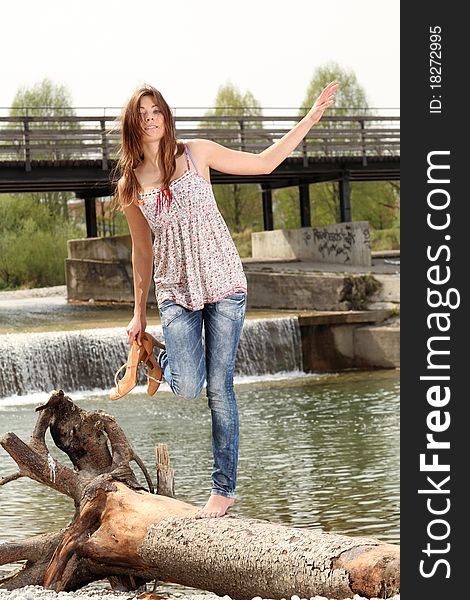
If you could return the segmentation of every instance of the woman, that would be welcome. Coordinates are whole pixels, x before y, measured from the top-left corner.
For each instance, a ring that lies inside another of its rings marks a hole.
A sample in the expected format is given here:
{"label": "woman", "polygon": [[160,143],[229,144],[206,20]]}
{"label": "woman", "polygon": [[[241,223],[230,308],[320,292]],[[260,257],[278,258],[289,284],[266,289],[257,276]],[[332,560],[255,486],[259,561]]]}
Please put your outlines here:
{"label": "woman", "polygon": [[[271,173],[298,145],[310,129],[333,103],[334,93],[340,86],[332,82],[324,89],[308,114],[281,139],[259,154],[232,150],[206,139],[194,139],[185,144],[176,141],[172,112],[158,90],[148,84],[136,90],[122,112],[122,144],[117,169],[120,174],[115,197],[127,219],[131,235],[135,302],[134,315],[127,327],[128,341],[132,346],[124,380],[141,358],[149,367],[149,393],[153,393],[161,382],[161,373],[174,393],[188,399],[196,398],[207,380],[206,392],[212,419],[212,447],[214,459],[211,496],[196,517],[221,517],[234,501],[238,452],[238,415],[233,383],[236,354],[246,312],[247,284],[241,261],[226,225],[216,205],[210,181],[210,168],[226,173],[242,175]],[[155,286],[165,345],[155,361],[146,328],[146,303],[154,264]],[[116,387],[115,395],[120,397],[129,390]],[[202,342],[202,324],[204,323],[205,351]],[[152,231],[156,239],[152,245]]]}

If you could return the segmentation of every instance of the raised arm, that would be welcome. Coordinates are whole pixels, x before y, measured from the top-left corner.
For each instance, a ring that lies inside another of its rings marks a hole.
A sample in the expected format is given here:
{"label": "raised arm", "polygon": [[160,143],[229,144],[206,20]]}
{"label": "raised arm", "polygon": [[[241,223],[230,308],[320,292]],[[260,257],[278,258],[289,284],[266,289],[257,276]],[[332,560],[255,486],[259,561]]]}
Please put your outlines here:
{"label": "raised arm", "polygon": [[303,118],[288,132],[279,140],[258,154],[229,149],[215,142],[207,140],[194,140],[193,145],[196,141],[199,159],[201,163],[221,172],[240,175],[267,174],[272,172],[277,166],[283,162],[299,144],[308,132],[321,118],[325,110],[334,103],[334,94],[340,85],[332,81],[321,93],[307,115]]}

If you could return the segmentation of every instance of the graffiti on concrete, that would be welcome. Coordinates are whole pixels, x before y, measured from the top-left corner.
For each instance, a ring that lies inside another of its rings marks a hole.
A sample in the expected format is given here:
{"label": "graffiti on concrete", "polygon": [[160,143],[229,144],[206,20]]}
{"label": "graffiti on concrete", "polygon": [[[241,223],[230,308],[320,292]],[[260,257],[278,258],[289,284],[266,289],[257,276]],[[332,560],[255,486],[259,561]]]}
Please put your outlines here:
{"label": "graffiti on concrete", "polygon": [[297,245],[292,234],[291,246],[300,259],[331,263],[354,265],[370,265],[370,258],[371,244],[369,224],[365,222],[356,222],[346,223],[345,222],[317,227],[307,227],[297,230]]}
{"label": "graffiti on concrete", "polygon": [[316,247],[322,258],[327,263],[329,259],[341,257],[343,263],[350,263],[352,256],[352,247],[356,240],[355,235],[350,226],[343,226],[340,230],[334,231],[330,231],[319,229],[313,229],[313,240]]}

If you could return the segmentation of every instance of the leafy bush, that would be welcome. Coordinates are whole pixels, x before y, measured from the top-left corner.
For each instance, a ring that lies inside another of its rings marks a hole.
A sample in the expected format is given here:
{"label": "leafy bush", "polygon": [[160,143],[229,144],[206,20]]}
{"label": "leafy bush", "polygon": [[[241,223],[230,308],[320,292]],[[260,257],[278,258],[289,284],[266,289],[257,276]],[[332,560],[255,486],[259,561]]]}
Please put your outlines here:
{"label": "leafy bush", "polygon": [[375,230],[371,227],[371,248],[373,251],[390,250],[400,250],[400,228],[398,227],[388,229],[380,230]]}
{"label": "leafy bush", "polygon": [[251,238],[252,230],[251,228],[247,228],[243,232],[237,233],[235,232],[231,232],[231,235],[238,252],[241,258],[247,258],[252,257],[252,242]]}
{"label": "leafy bush", "polygon": [[51,212],[49,208],[32,196],[12,195],[0,198],[0,289],[11,289],[60,285],[65,283],[64,259],[67,255],[67,239],[81,238],[84,234],[81,228],[71,224],[65,219]]}

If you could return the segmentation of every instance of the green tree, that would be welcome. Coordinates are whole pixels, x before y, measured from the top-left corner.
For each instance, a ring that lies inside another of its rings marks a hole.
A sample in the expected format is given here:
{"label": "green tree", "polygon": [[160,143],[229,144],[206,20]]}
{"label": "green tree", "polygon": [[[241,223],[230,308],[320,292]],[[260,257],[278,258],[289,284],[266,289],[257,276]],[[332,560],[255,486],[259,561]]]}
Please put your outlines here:
{"label": "green tree", "polygon": [[[239,117],[241,116],[246,118],[252,116],[257,117],[262,116],[262,111],[259,103],[251,92],[247,91],[243,94],[233,83],[229,82],[219,86],[214,104],[214,108],[207,111],[204,116],[229,117]],[[227,128],[233,127],[229,120],[225,121],[221,120],[217,124],[207,125],[212,127]],[[255,120],[253,121],[245,121],[248,127],[258,127],[259,123]]]}
{"label": "green tree", "polygon": [[65,284],[64,260],[67,255],[67,240],[83,236],[82,231],[63,217],[54,213],[44,204],[38,204],[35,199],[27,195],[12,194],[0,196],[0,289],[13,289],[23,287],[39,287]]}
{"label": "green tree", "polygon": [[[72,106],[72,97],[65,85],[55,83],[46,78],[30,87],[23,86],[19,88],[13,100],[9,114],[13,117],[17,116],[50,117],[74,116],[75,112]],[[62,136],[66,137],[66,131],[80,128],[80,123],[74,122],[49,121],[49,122],[34,121],[29,124],[34,136],[34,130],[38,130],[38,140],[42,149],[32,155],[31,159],[57,159],[70,158],[72,155],[70,151],[57,151],[54,139],[47,140],[39,131],[47,128],[49,131],[58,132],[63,131]],[[38,203],[45,203],[51,211],[64,217],[68,217],[67,201],[74,196],[69,192],[43,192],[22,195],[32,197]],[[20,124],[13,122],[8,126],[17,130],[21,140],[24,132],[18,129]],[[71,140],[68,145],[78,144],[77,140]],[[45,147],[50,146],[51,150],[47,151]],[[61,133],[55,134],[60,138]]]}
{"label": "green tree", "polygon": [[55,83],[47,77],[38,82],[31,87],[21,86],[16,93],[11,106],[10,116],[74,116],[75,112],[72,106],[72,99],[71,94],[65,85]]}
{"label": "green tree", "polygon": [[[342,85],[336,94],[334,107],[328,110],[325,116],[352,116],[372,114],[365,90],[358,81],[353,71],[346,69],[335,63],[329,63],[318,68],[315,72],[307,89],[299,114],[302,117],[311,107],[320,93],[329,82],[336,81]],[[370,222],[371,228],[382,229],[397,227],[397,216],[399,212],[399,186],[396,182],[351,182],[351,196],[352,218],[356,220],[366,220]],[[313,226],[340,222],[339,195],[339,182],[325,182],[310,185],[311,211]],[[299,196],[297,187],[282,190],[277,190],[274,195],[275,226],[285,228],[300,228]],[[315,128],[332,129],[343,125],[324,119],[312,129],[312,138],[315,134]]]}
{"label": "green tree", "polygon": [[[250,152],[249,137],[244,138],[243,131],[238,120],[223,119],[222,117],[243,117],[243,129],[260,128],[260,121],[244,120],[251,116],[261,116],[262,112],[259,104],[251,92],[247,91],[244,94],[230,82],[219,87],[214,104],[215,108],[206,112],[204,117],[219,117],[221,120],[209,120],[201,122],[200,127],[205,130],[203,134],[209,138],[229,147],[241,148]],[[246,230],[261,230],[262,216],[262,207],[259,186],[254,184],[237,184],[214,185],[214,191],[218,206],[231,231],[239,234]],[[217,129],[223,131],[212,131]],[[232,135],[231,130],[235,130]]]}
{"label": "green tree", "polygon": [[299,114],[303,116],[310,109],[321,92],[331,81],[335,81],[339,82],[341,86],[335,94],[335,99],[334,106],[329,108],[325,116],[355,116],[359,114],[368,114],[369,110],[369,104],[365,90],[359,83],[355,74],[352,70],[341,67],[338,63],[330,62],[322,66],[318,67],[313,76],[307,89]]}

